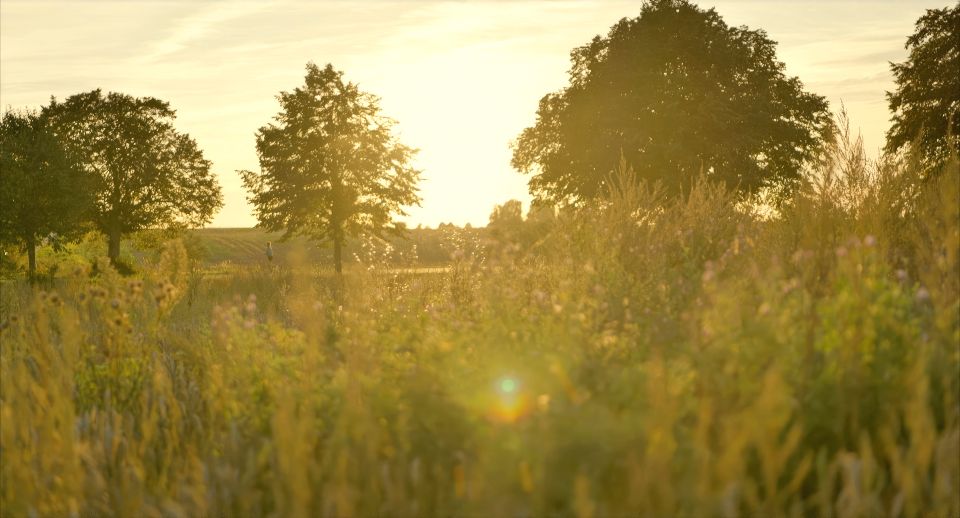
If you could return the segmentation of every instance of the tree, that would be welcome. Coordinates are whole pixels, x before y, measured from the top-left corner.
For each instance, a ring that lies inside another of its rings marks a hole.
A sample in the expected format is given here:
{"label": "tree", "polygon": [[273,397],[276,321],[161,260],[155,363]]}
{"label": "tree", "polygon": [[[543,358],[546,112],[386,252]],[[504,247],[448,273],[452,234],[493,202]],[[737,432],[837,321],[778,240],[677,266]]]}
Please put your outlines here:
{"label": "tree", "polygon": [[501,205],[496,205],[490,215],[487,229],[490,237],[493,241],[502,245],[513,244],[517,244],[521,239],[523,231],[524,221],[522,213],[522,205],[520,201],[512,199]]}
{"label": "tree", "polygon": [[53,98],[43,114],[49,117],[58,136],[96,181],[94,199],[93,222],[108,238],[108,256],[114,264],[118,263],[121,236],[127,233],[153,227],[179,228],[205,225],[222,205],[221,189],[210,169],[211,163],[204,158],[195,141],[187,135],[176,131],[172,124],[175,114],[168,103],[151,97],[136,98],[125,94],[111,92],[105,95],[99,89],[69,97],[62,103]]}
{"label": "tree", "polygon": [[619,20],[604,38],[597,36],[588,44],[571,51],[570,86],[541,98],[535,125],[524,130],[513,145],[512,166],[524,173],[533,175],[528,184],[535,198],[560,202],[578,201],[600,194],[623,153],[640,178],[661,182],[669,192],[680,192],[700,173],[748,193],[766,186],[782,192],[798,186],[804,164],[816,156],[823,137],[828,134],[830,119],[826,99],[803,91],[800,80],[784,76],[784,64],[776,60],[775,45],[762,30],[728,27],[714,10],[704,11],[684,0],[653,0],[643,5],[639,18]]}
{"label": "tree", "polygon": [[0,216],[0,242],[22,246],[27,250],[29,276],[34,279],[36,272],[36,246],[43,238],[55,233],[66,237],[78,233],[89,208],[89,185],[80,166],[73,161],[59,141],[48,128],[46,120],[37,113],[7,111],[0,122]]}
{"label": "tree", "polygon": [[283,239],[298,234],[333,244],[335,268],[339,274],[342,270],[342,248],[347,237],[370,234],[381,237],[387,232],[399,233],[401,229],[392,220],[394,215],[406,215],[402,207],[419,203],[416,186],[420,172],[408,165],[416,150],[399,143],[392,133],[394,121],[381,115],[376,96],[360,91],[356,84],[344,81],[343,74],[329,65],[322,69],[309,63],[304,86],[277,95],[282,109],[273,122],[261,128],[255,137],[261,172],[240,171],[260,226],[273,231],[284,231]]}
{"label": "tree", "polygon": [[886,92],[892,116],[892,125],[888,132],[885,151],[893,153],[915,142],[922,164],[935,170],[945,164],[951,152],[960,153],[960,2],[955,7],[929,10],[916,22],[916,30],[906,41],[905,47],[910,53],[905,63],[890,64],[897,86],[896,92]]}

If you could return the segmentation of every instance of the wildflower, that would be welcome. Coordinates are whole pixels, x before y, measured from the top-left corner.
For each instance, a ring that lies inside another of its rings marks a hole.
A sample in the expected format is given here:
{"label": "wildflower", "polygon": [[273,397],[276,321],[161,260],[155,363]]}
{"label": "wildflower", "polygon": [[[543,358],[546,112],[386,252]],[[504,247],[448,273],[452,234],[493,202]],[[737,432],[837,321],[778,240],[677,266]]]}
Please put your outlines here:
{"label": "wildflower", "polygon": [[712,268],[708,268],[703,272],[702,277],[702,281],[703,283],[707,283],[713,280],[715,276],[715,274]]}
{"label": "wildflower", "polygon": [[537,399],[537,405],[541,412],[545,412],[549,409],[550,399],[549,394],[540,394]]}
{"label": "wildflower", "polygon": [[533,291],[532,296],[533,294],[533,299],[538,303],[543,303],[546,301],[547,297],[546,293],[541,290],[538,289]]}
{"label": "wildflower", "polygon": [[782,289],[782,294],[786,294],[792,291],[800,286],[799,280],[795,278],[791,278],[784,286]]}
{"label": "wildflower", "polygon": [[923,303],[930,301],[930,294],[928,290],[924,287],[920,287],[917,291],[915,296],[917,301]]}
{"label": "wildflower", "polygon": [[847,254],[847,250],[846,248],[841,246],[837,248],[835,252],[838,257],[845,257]]}
{"label": "wildflower", "polygon": [[770,313],[770,306],[767,302],[763,302],[758,309],[758,315],[761,316],[765,316]]}
{"label": "wildflower", "polygon": [[867,235],[864,239],[864,245],[868,247],[872,247],[876,245],[877,241],[875,237],[872,235]]}
{"label": "wildflower", "polygon": [[896,271],[896,276],[898,280],[898,281],[902,282],[906,282],[906,281],[908,277],[907,272],[903,269],[899,269],[897,270]]}
{"label": "wildflower", "polygon": [[419,457],[415,457],[411,462],[409,468],[410,474],[410,478],[414,486],[415,486],[419,483],[421,476],[420,470],[421,466],[421,461]]}

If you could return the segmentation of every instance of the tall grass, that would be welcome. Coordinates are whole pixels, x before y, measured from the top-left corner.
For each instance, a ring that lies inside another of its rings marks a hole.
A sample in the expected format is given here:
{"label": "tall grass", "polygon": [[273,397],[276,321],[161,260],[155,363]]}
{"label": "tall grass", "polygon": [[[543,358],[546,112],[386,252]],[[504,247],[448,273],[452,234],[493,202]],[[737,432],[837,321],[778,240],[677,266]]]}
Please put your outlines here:
{"label": "tall grass", "polygon": [[858,157],[855,145],[841,138],[814,180],[771,216],[761,216],[728,191],[701,180],[681,200],[667,200],[657,188],[625,179],[596,204],[560,216],[533,249],[458,243],[450,271],[417,276],[361,266],[347,273],[342,292],[329,274],[309,269],[248,268],[233,275],[204,279],[193,273],[182,248],[174,243],[140,277],[121,277],[103,263],[96,277],[81,269],[44,292],[6,285],[0,360],[0,514],[7,516],[823,516],[959,516],[960,505],[960,172],[955,161],[937,177],[920,179],[908,158],[873,165]]}

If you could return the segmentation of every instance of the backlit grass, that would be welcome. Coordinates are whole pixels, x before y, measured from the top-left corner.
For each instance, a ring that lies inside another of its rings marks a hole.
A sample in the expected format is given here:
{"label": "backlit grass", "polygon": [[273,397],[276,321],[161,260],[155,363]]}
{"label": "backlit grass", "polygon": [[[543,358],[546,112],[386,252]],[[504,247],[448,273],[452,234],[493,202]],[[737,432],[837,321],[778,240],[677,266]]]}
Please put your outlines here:
{"label": "backlit grass", "polygon": [[654,187],[613,188],[604,200],[557,218],[535,242],[477,244],[463,239],[449,270],[415,275],[363,264],[350,268],[342,281],[316,268],[240,266],[224,276],[198,276],[181,245],[170,242],[154,265],[126,278],[100,263],[96,277],[84,266],[42,289],[4,283],[0,365],[0,514],[7,516],[795,516],[960,516],[960,221],[957,165],[926,181],[906,163],[859,167],[860,177],[828,168],[774,217],[749,208],[721,188],[701,181],[683,201],[666,201]]}

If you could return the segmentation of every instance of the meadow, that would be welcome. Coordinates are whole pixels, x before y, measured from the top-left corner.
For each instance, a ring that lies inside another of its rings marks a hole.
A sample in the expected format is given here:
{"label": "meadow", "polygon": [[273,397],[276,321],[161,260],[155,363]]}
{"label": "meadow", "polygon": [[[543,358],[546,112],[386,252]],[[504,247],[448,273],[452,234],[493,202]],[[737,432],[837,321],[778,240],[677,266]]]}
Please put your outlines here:
{"label": "meadow", "polygon": [[[772,213],[704,180],[680,198],[668,198],[657,187],[634,181],[627,166],[602,199],[539,224],[535,233],[445,232],[446,270],[404,274],[382,244],[366,243],[340,279],[310,253],[288,255],[282,264],[264,265],[261,248],[268,235],[228,238],[226,231],[210,231],[202,248],[193,237],[165,242],[156,254],[144,253],[134,275],[121,275],[107,264],[75,261],[36,287],[21,281],[3,283],[0,310],[0,513],[4,516],[365,516],[778,517],[960,516],[960,172],[955,160],[940,174],[924,174],[907,159],[868,163],[855,147],[839,146],[797,194]],[[225,274],[211,275],[212,264],[247,255],[259,260],[231,262]]]}

